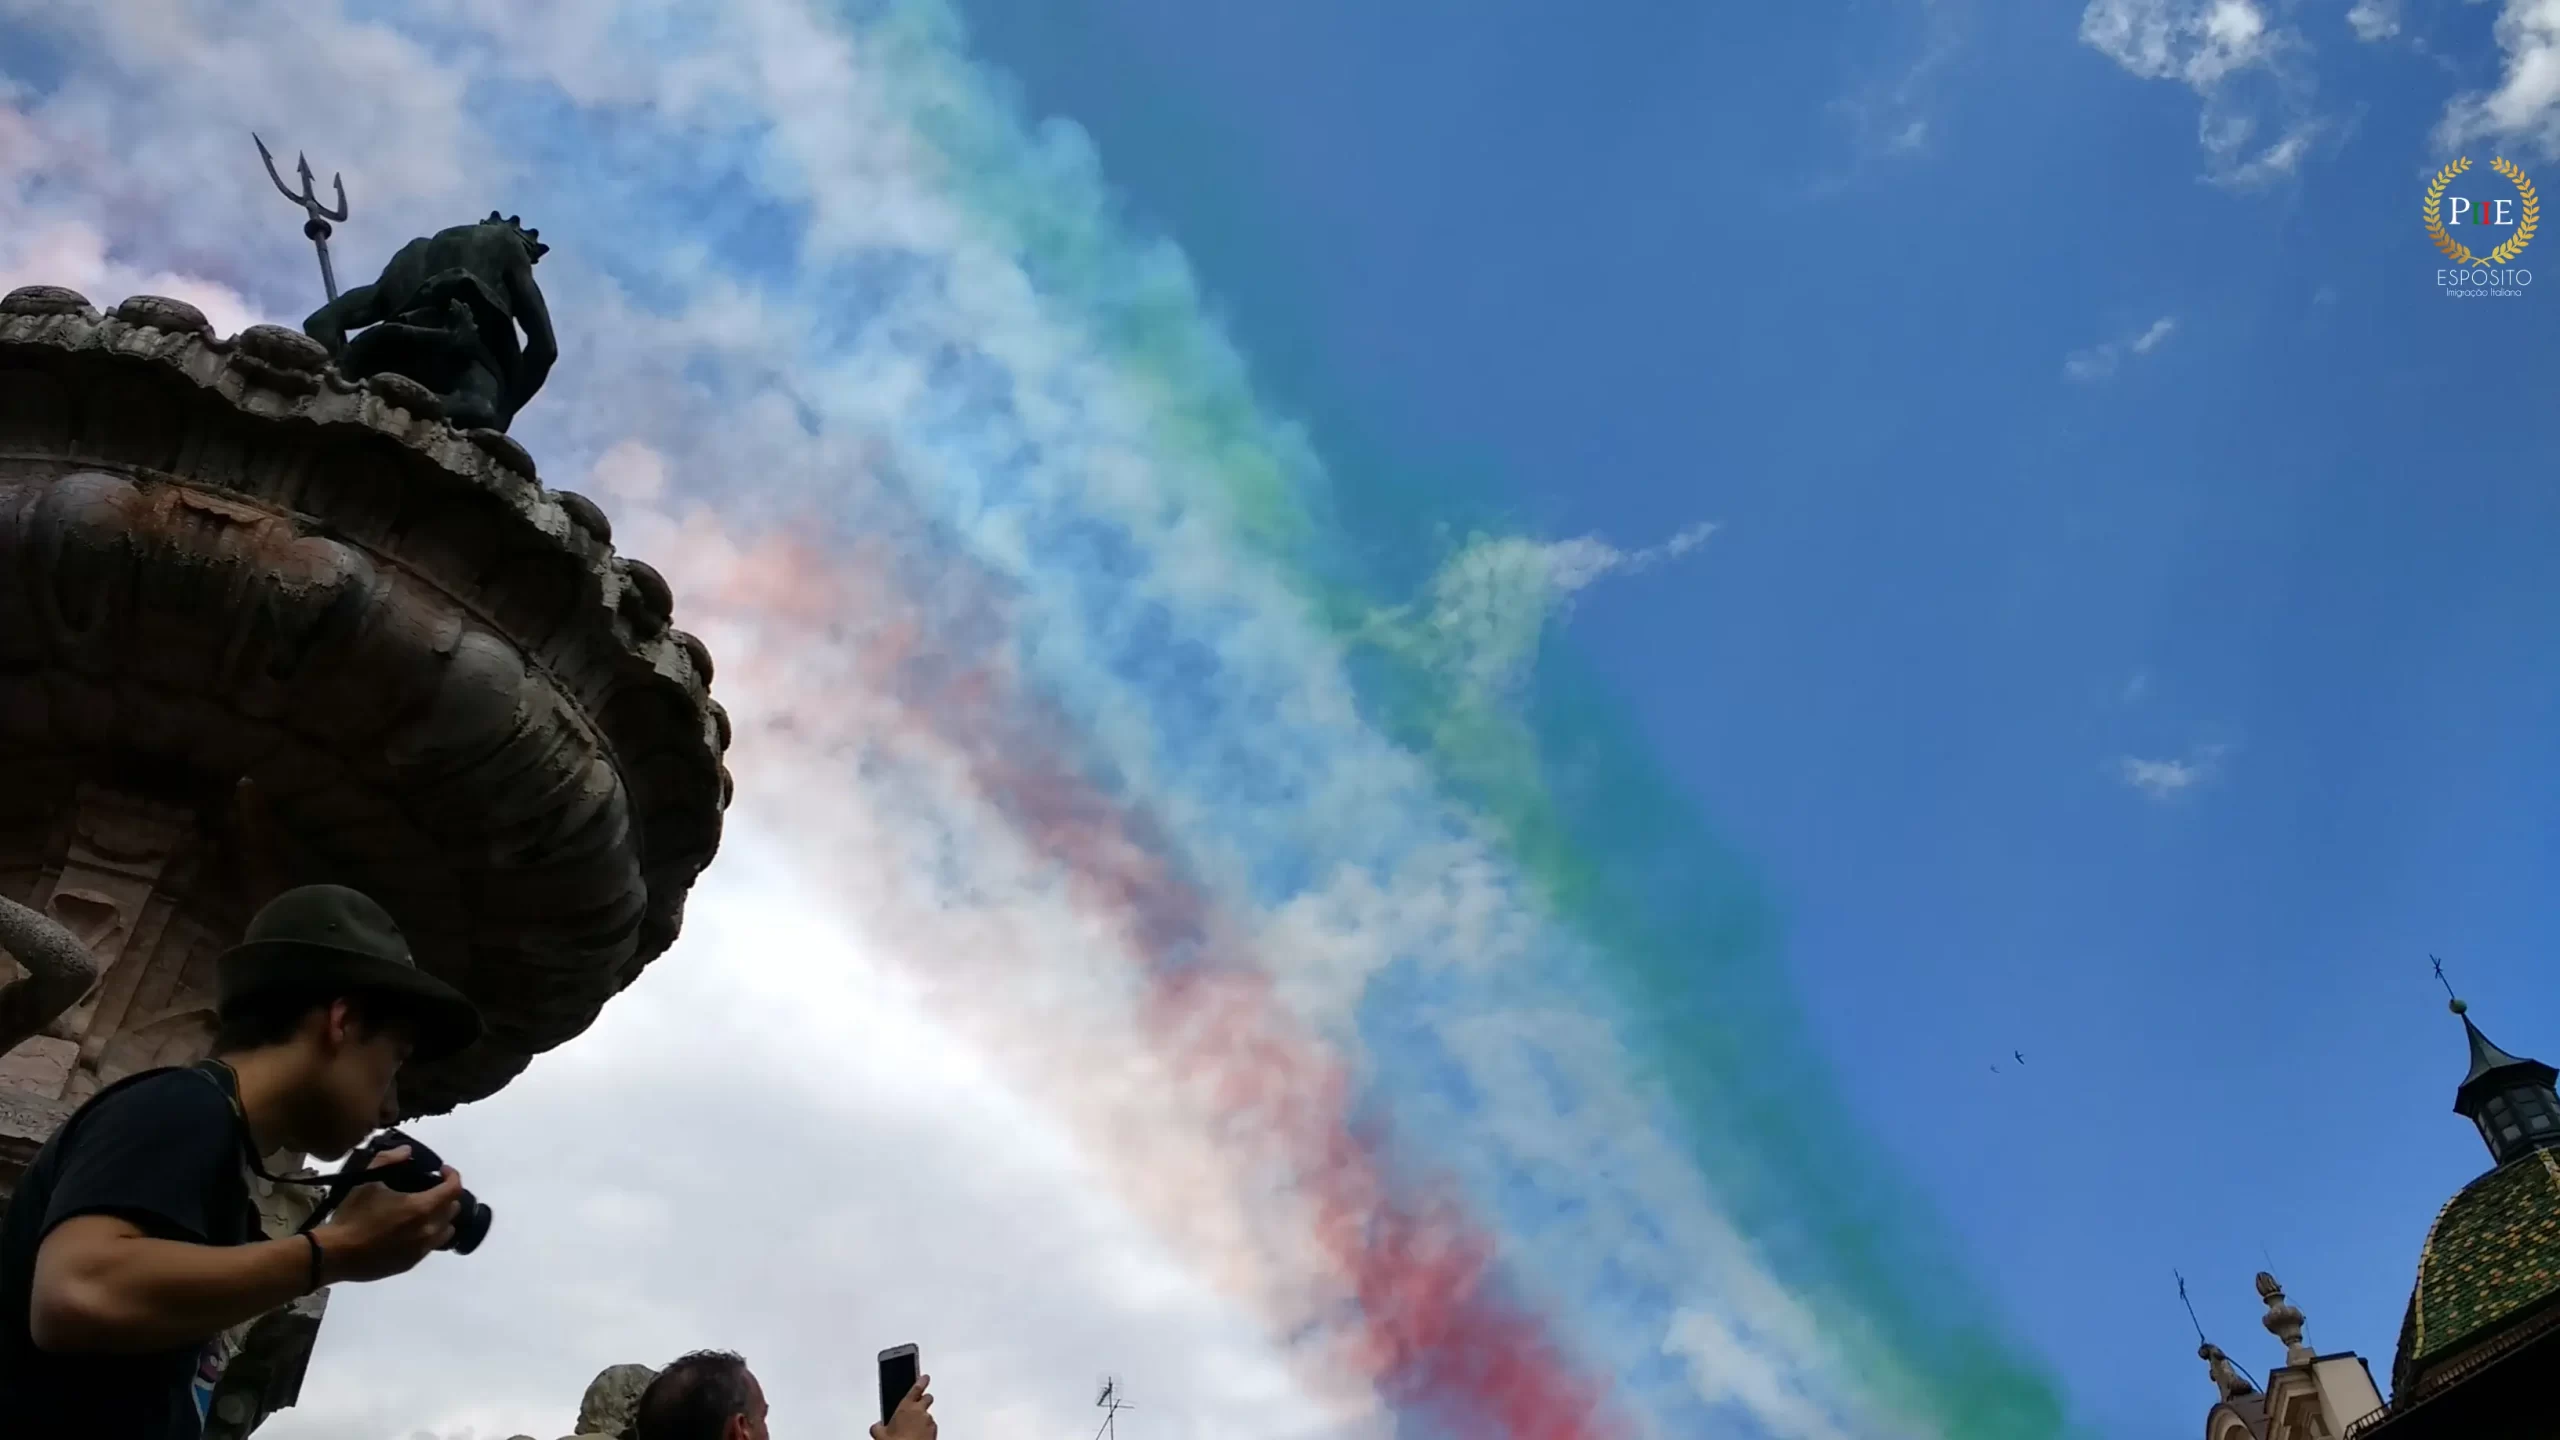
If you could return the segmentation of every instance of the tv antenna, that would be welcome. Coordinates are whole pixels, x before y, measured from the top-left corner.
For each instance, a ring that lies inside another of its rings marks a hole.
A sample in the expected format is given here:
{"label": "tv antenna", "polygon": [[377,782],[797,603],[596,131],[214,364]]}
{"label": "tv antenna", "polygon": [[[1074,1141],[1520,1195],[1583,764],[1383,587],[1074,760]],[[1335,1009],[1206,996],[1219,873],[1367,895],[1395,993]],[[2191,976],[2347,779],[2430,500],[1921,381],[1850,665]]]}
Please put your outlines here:
{"label": "tv antenna", "polygon": [[1118,1378],[1105,1376],[1095,1403],[1096,1407],[1103,1410],[1105,1417],[1095,1436],[1095,1440],[1116,1440],[1116,1417],[1122,1411],[1136,1408],[1123,1399]]}

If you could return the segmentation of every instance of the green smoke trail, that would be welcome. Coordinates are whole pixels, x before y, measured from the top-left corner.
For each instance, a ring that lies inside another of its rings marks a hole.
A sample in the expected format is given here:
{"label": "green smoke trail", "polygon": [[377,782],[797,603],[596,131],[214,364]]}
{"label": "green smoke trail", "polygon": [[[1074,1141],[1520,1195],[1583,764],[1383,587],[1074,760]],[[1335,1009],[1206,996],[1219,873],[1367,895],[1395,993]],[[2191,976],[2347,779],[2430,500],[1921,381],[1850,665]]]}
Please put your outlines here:
{"label": "green smoke trail", "polygon": [[[1478,508],[1482,498],[1332,456],[1331,474],[1361,481],[1339,493],[1303,437],[1270,416],[1175,248],[1131,234],[1081,133],[1055,125],[1034,131],[966,54],[959,20],[942,0],[896,0],[859,27],[906,90],[898,102],[940,149],[948,188],[1153,405],[1150,447],[1188,462],[1167,468],[1228,527],[1230,543],[1290,576],[1310,621],[1343,643],[1374,725],[1431,760],[1446,795],[1488,819],[1556,917],[1607,957],[1625,1011],[1649,1030],[1629,1037],[1633,1063],[1682,1117],[1686,1150],[1775,1271],[1813,1312],[1873,1403],[1925,1432],[1989,1440],[2043,1440],[2064,1427],[2059,1385],[2006,1337],[1953,1262],[1926,1205],[1895,1178],[1823,1071],[1781,966],[1777,926],[1744,864],[1701,823],[1602,684],[1567,652],[1549,653],[1526,696],[1476,686],[1452,667],[1427,614],[1379,598],[1410,591],[1457,547],[1431,554],[1429,523]],[[1418,541],[1364,554],[1343,537],[1383,533]]]}

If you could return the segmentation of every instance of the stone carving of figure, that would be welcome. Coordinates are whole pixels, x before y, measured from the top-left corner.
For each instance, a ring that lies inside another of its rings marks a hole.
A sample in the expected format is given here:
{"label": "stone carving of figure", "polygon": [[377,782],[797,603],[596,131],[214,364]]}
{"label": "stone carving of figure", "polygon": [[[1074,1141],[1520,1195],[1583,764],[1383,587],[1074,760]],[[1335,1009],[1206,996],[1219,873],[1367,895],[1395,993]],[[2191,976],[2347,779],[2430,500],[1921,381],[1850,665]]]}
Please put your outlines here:
{"label": "stone carving of figure", "polygon": [[582,1399],[576,1424],[577,1432],[570,1440],[589,1440],[595,1436],[618,1440],[627,1436],[640,1396],[659,1372],[642,1364],[622,1364],[609,1367],[596,1377]]}
{"label": "stone carving of figure", "polygon": [[2219,1347],[2208,1342],[2199,1345],[2198,1357],[2208,1362],[2209,1374],[2224,1399],[2228,1400],[2256,1393],[2257,1386],[2239,1373],[2237,1367]]}
{"label": "stone carving of figure", "polygon": [[93,957],[71,934],[54,921],[14,901],[0,897],[0,953],[14,958],[26,973],[0,988],[0,1055],[40,1033],[61,1014],[82,1000],[99,977],[100,969]]}
{"label": "stone carving of figure", "polygon": [[342,374],[354,381],[389,372],[417,382],[443,399],[448,420],[460,427],[505,431],[513,417],[540,388],[559,353],[548,312],[533,276],[533,265],[547,250],[534,231],[493,211],[486,220],[413,240],[396,252],[375,284],[350,289],[309,317],[303,329],[329,349]]}

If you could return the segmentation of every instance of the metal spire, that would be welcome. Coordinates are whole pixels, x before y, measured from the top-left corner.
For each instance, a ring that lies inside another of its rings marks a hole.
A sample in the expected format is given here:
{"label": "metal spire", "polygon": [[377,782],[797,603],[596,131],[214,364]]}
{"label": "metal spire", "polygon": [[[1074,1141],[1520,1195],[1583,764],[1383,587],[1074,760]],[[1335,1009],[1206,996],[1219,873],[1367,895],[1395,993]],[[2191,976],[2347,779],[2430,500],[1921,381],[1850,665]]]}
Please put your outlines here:
{"label": "metal spire", "polygon": [[297,172],[302,186],[299,193],[285,185],[277,171],[272,154],[253,131],[253,137],[271,179],[280,193],[305,211],[308,217],[303,233],[314,242],[328,300],[333,303],[339,297],[328,247],[333,222],[344,222],[347,217],[347,204],[342,177],[333,173],[333,185],[337,202],[334,211],[317,200],[314,173],[301,153],[297,152]]}
{"label": "metal spire", "polygon": [[2470,1046],[2471,1068],[2463,1083],[2466,1087],[2491,1072],[2518,1065],[2530,1065],[2534,1063],[2511,1054],[2489,1040],[2467,1016],[2468,1004],[2455,995],[2444,975],[2441,960],[2431,956],[2436,976],[2446,989],[2451,1012],[2462,1019]]}

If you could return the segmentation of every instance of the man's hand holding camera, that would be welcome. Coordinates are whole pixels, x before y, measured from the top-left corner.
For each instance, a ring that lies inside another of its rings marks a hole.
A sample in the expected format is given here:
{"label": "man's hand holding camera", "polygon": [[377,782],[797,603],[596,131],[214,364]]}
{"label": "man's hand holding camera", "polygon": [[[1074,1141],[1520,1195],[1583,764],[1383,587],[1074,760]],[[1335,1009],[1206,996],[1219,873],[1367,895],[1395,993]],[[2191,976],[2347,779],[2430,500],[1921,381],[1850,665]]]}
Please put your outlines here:
{"label": "man's hand holding camera", "polygon": [[[397,1119],[399,1074],[466,1051],[484,1031],[469,998],[421,968],[392,916],[362,892],[327,884],[298,886],[264,901],[239,942],[216,957],[217,1019],[208,1059],[195,1065],[143,1070],[108,1083],[62,1123],[26,1167],[0,1219],[0,1433],[138,1440],[195,1433],[231,1358],[229,1332],[334,1281],[374,1282],[411,1271],[434,1249],[469,1254],[487,1234],[492,1215],[426,1147],[382,1126]],[[272,1240],[264,1234],[250,1180],[276,1154],[350,1160],[355,1172],[330,1179],[312,1230]],[[282,851],[254,790],[240,792],[240,878],[254,894],[280,884]]]}
{"label": "man's hand holding camera", "polygon": [[[322,1250],[323,1281],[373,1281],[404,1273],[453,1239],[463,1193],[460,1172],[447,1168],[434,1188],[407,1194],[382,1184],[362,1184],[351,1190],[329,1221],[312,1231]],[[410,1147],[402,1146],[375,1155],[371,1168],[397,1164],[411,1156]]]}

